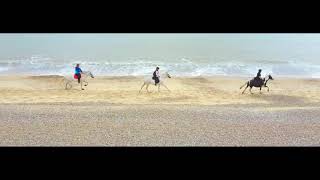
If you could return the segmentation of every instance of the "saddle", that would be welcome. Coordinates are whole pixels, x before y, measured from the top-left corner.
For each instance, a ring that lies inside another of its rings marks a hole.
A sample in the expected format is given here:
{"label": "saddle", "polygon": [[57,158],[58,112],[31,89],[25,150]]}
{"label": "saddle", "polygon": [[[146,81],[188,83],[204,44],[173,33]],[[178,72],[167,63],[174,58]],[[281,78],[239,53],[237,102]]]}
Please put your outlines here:
{"label": "saddle", "polygon": [[252,80],[257,81],[262,81],[262,79],[258,77],[254,77],[254,79]]}
{"label": "saddle", "polygon": [[259,84],[263,85],[264,83],[264,79],[262,79],[258,77],[254,77],[253,80],[255,83],[255,84]]}
{"label": "saddle", "polygon": [[74,79],[78,79],[78,75],[76,74],[74,74]]}

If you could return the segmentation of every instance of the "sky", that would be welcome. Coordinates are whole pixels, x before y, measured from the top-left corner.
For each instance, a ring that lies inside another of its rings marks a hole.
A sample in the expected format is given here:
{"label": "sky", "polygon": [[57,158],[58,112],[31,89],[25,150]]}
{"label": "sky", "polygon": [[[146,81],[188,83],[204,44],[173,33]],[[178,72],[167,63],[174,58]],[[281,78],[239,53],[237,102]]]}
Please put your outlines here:
{"label": "sky", "polygon": [[305,61],[320,62],[320,34],[198,34],[157,34],[151,33],[149,34],[0,34],[0,59],[11,59],[23,57],[29,57],[33,55],[39,55],[51,57],[58,59],[65,59],[112,60],[134,60],[138,58],[146,59],[169,60],[185,58],[196,59],[231,59],[235,60],[239,59],[284,60],[291,59]]}

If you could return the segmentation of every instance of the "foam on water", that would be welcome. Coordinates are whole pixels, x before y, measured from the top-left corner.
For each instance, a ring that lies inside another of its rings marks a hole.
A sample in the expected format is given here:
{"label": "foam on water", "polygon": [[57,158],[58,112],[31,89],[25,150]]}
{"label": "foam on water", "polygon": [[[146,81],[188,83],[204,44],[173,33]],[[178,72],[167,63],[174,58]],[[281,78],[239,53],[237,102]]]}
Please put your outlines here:
{"label": "foam on water", "polygon": [[87,70],[92,72],[96,75],[111,76],[132,76],[151,75],[156,66],[159,66],[161,71],[168,71],[175,76],[210,76],[214,75],[237,76],[252,76],[256,74],[258,69],[263,69],[263,74],[273,74],[274,76],[303,77],[320,78],[320,65],[301,61],[278,61],[256,60],[237,61],[235,60],[209,60],[197,61],[185,58],[178,60],[166,60],[166,62],[159,60],[145,60],[141,59],[137,60],[130,60],[130,62],[106,60],[88,61],[71,60],[67,61],[38,56],[34,56],[30,58],[20,59],[0,60],[0,75],[17,74],[44,75],[68,75],[73,74],[75,64],[80,63],[83,70]]}

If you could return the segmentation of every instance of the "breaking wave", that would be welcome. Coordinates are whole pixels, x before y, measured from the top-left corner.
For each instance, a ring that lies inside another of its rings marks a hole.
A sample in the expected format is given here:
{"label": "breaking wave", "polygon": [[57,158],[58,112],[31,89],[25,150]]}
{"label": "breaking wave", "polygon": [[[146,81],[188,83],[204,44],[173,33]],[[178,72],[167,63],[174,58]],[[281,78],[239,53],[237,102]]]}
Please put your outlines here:
{"label": "breaking wave", "polygon": [[210,76],[214,75],[235,76],[252,76],[256,74],[257,70],[261,68],[265,74],[269,73],[274,75],[287,77],[303,77],[320,78],[320,64],[309,63],[300,61],[278,61],[256,60],[239,61],[233,60],[208,60],[198,61],[187,59],[161,61],[143,60],[130,60],[130,62],[103,60],[94,61],[60,60],[35,56],[27,59],[5,60],[0,60],[0,75],[17,74],[40,75],[68,75],[73,74],[75,64],[80,62],[82,70],[88,70],[92,72],[96,75],[107,76],[136,76],[149,75],[152,73],[156,66],[159,66],[161,71],[168,71],[175,76]]}

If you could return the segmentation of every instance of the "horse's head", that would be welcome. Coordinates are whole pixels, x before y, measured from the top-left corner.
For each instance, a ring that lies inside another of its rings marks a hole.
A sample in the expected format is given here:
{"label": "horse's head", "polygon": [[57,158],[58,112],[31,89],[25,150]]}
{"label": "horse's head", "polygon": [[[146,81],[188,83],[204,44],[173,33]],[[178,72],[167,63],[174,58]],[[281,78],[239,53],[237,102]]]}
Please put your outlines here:
{"label": "horse's head", "polygon": [[268,77],[268,79],[273,80],[274,80],[272,76],[269,74]]}
{"label": "horse's head", "polygon": [[84,71],[84,74],[91,77],[92,78],[94,78],[94,76],[90,71],[86,71],[85,73]]}
{"label": "horse's head", "polygon": [[167,72],[165,74],[166,77],[171,78],[170,74]]}
{"label": "horse's head", "polygon": [[93,75],[90,71],[89,73],[90,77],[93,78],[95,77]]}
{"label": "horse's head", "polygon": [[264,81],[264,86],[266,86],[267,82],[270,80],[274,80],[272,76],[270,74],[266,76],[269,78],[265,81],[265,78]]}

